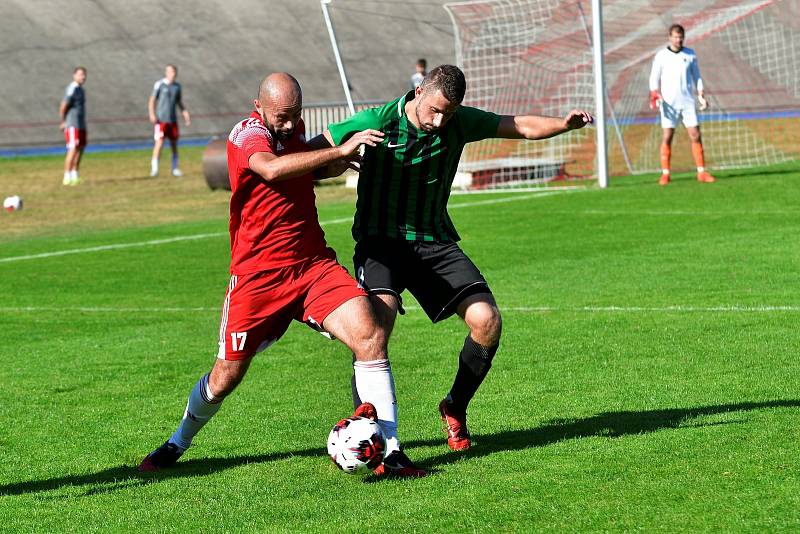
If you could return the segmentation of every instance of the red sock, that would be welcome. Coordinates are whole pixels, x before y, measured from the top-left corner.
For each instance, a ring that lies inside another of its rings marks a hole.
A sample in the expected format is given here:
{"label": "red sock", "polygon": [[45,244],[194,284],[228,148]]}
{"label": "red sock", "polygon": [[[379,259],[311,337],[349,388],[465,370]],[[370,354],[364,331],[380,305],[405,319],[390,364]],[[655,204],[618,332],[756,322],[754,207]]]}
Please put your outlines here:
{"label": "red sock", "polygon": [[663,142],[660,147],[660,155],[662,172],[669,173],[670,171],[671,147]]}
{"label": "red sock", "polygon": [[701,142],[692,142],[692,151],[695,162],[698,169],[698,173],[703,171],[705,167],[704,160],[704,152],[703,147]]}

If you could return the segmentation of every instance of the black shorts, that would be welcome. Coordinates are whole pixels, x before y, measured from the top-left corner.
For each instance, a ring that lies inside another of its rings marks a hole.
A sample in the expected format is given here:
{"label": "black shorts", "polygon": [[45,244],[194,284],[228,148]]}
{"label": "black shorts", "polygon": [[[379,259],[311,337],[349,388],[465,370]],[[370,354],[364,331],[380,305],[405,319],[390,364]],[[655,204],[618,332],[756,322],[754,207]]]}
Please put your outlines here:
{"label": "black shorts", "polygon": [[454,242],[423,242],[377,237],[370,237],[358,242],[355,247],[354,262],[357,282],[366,290],[373,294],[388,293],[396,296],[400,303],[400,313],[403,313],[401,292],[407,289],[414,295],[430,319],[435,323],[454,314],[459,304],[467,297],[479,293],[491,293],[486,281],[476,266]]}

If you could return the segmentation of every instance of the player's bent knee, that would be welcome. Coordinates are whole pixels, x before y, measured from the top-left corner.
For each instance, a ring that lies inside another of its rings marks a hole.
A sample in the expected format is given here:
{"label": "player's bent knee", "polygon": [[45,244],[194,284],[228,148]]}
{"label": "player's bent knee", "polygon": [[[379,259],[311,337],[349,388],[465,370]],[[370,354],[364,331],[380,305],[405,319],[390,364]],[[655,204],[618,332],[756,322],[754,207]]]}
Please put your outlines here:
{"label": "player's bent knee", "polygon": [[354,341],[352,348],[356,361],[373,361],[387,358],[386,343],[386,338],[381,328],[375,325],[375,327]]}
{"label": "player's bent knee", "polygon": [[502,330],[502,319],[499,311],[495,306],[483,305],[478,308],[471,310],[467,321],[471,334],[475,340],[483,345],[489,346],[496,345],[499,341]]}
{"label": "player's bent knee", "polygon": [[386,336],[392,330],[399,307],[397,300],[393,295],[383,294],[377,295],[371,293],[369,300],[376,317],[379,326]]}

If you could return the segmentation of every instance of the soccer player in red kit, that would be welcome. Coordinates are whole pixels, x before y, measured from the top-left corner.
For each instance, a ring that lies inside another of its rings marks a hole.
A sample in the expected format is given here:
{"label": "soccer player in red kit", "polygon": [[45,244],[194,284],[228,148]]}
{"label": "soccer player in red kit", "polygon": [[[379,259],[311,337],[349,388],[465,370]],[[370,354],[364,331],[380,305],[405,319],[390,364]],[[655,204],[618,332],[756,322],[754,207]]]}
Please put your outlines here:
{"label": "soccer player in red kit", "polygon": [[277,341],[295,319],[341,341],[355,353],[354,369],[357,389],[363,402],[355,414],[377,419],[387,437],[385,462],[375,470],[377,475],[425,476],[426,472],[416,467],[401,450],[397,436],[397,410],[393,379],[384,338],[365,292],[337,261],[334,251],[327,247],[318,219],[313,186],[314,172],[338,170],[357,159],[361,145],[375,146],[384,136],[375,130],[364,130],[339,147],[312,151],[306,144],[301,116],[302,96],[298,82],[287,73],[272,73],[261,82],[253,114],[233,127],[227,142],[227,156],[232,195],[230,204],[231,276],[222,311],[218,357],[211,371],[194,384],[181,424],[167,442],[147,456],[139,465],[139,471],[154,471],[174,465],[203,425],[217,412],[221,404],[243,378],[254,356]]}

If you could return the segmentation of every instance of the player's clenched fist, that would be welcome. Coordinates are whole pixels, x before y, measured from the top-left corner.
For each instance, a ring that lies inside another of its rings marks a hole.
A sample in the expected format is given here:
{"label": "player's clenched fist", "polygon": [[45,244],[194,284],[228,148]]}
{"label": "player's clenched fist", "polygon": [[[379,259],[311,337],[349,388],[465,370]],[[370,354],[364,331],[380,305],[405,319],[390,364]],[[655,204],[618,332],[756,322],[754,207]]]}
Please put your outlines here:
{"label": "player's clenched fist", "polygon": [[565,118],[565,127],[570,130],[583,128],[586,124],[592,124],[594,120],[593,116],[588,112],[581,110],[572,110]]}
{"label": "player's clenched fist", "polygon": [[348,156],[358,151],[361,145],[375,146],[381,142],[384,137],[384,133],[380,131],[372,129],[368,129],[354,134],[348,141],[340,146],[342,156]]}

